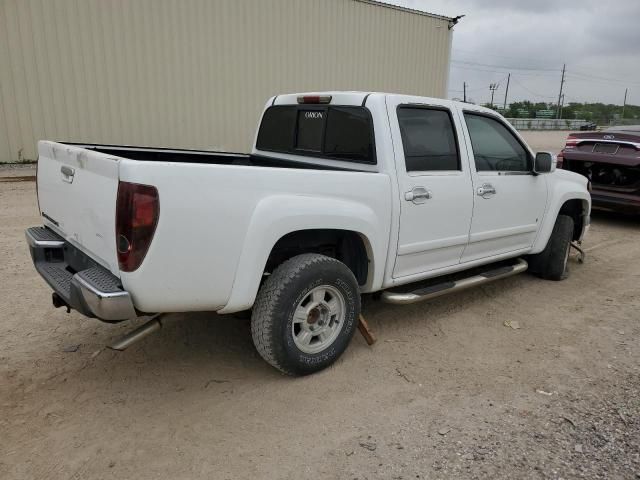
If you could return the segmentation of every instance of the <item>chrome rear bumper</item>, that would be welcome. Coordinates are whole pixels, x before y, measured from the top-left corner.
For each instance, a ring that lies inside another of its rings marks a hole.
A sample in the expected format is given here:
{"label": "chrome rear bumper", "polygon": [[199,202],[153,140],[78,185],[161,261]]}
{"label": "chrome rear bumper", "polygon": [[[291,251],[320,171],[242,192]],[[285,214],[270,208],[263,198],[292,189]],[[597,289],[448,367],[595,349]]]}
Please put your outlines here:
{"label": "chrome rear bumper", "polygon": [[47,227],[33,227],[26,230],[25,234],[35,268],[55,292],[54,304],[60,306],[59,298],[65,306],[76,310],[86,316],[107,321],[118,321],[130,319],[138,316],[129,293],[123,289],[119,279]]}

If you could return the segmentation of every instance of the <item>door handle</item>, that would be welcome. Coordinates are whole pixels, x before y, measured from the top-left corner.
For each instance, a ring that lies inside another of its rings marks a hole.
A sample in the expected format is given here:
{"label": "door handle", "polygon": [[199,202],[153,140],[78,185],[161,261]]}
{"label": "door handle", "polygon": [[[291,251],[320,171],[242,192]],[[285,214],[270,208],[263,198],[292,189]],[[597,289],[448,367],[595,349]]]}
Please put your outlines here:
{"label": "door handle", "polygon": [[492,195],[496,194],[496,189],[491,184],[487,183],[486,183],[477,189],[477,195],[478,195],[484,198],[487,198]]}
{"label": "door handle", "polygon": [[415,204],[422,204],[427,200],[432,198],[432,192],[424,187],[415,187],[410,191],[405,193],[404,196],[405,200],[412,202]]}
{"label": "door handle", "polygon": [[71,167],[64,165],[62,165],[60,170],[62,174],[62,180],[68,183],[72,183],[75,173],[75,169]]}

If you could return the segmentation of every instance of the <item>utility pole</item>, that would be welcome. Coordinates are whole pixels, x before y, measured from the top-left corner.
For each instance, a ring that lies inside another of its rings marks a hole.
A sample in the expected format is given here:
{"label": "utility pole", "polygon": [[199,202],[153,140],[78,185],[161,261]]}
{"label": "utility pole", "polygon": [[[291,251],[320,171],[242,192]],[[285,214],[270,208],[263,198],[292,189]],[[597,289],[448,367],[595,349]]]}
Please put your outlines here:
{"label": "utility pole", "polygon": [[493,108],[494,104],[494,96],[495,92],[499,86],[499,84],[495,83],[491,83],[489,87],[489,88],[491,92],[491,108]]}
{"label": "utility pole", "polygon": [[509,88],[510,78],[510,74],[509,72],[507,82],[504,99],[503,110],[507,111],[506,110],[507,102],[507,97]]}
{"label": "utility pole", "polygon": [[466,82],[463,82],[463,100],[466,104],[467,99],[466,98]]}
{"label": "utility pole", "polygon": [[565,82],[565,76],[566,64],[563,64],[562,75],[561,79],[560,90],[558,98],[557,109],[557,114],[556,118],[560,119],[561,117],[561,111],[560,113],[562,94],[563,90],[563,86]]}
{"label": "utility pole", "polygon": [[627,98],[628,88],[626,88],[625,91],[624,100],[623,105],[621,118],[623,119],[624,117],[626,104]]}
{"label": "utility pole", "polygon": [[562,112],[564,104],[565,99],[565,95],[563,93],[561,97],[560,110],[560,115],[559,117],[561,120],[562,116]]}

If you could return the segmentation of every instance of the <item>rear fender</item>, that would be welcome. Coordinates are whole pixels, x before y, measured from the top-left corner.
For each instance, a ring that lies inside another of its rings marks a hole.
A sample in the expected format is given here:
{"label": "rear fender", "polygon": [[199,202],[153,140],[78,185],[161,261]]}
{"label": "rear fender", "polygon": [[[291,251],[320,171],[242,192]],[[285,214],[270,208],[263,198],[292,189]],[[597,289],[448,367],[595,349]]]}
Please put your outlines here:
{"label": "rear fender", "polygon": [[369,257],[369,276],[364,289],[368,290],[382,283],[383,268],[376,259],[384,259],[386,246],[383,241],[378,243],[375,239],[388,238],[388,226],[380,224],[379,216],[367,205],[354,201],[317,196],[285,195],[276,195],[263,199],[257,204],[251,219],[237,268],[230,298],[225,306],[219,313],[230,313],[250,308],[254,303],[262,278],[266,263],[273,247],[283,236],[296,231],[311,229],[330,229],[354,231],[363,237]]}

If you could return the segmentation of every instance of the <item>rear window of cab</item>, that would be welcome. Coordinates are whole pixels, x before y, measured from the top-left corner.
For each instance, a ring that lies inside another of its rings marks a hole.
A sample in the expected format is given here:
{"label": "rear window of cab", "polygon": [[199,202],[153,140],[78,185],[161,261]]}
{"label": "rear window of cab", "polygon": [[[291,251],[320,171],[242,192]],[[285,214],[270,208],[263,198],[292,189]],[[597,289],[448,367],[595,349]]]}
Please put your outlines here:
{"label": "rear window of cab", "polygon": [[346,161],[376,164],[373,129],[370,112],[365,107],[344,106],[288,105],[269,107],[264,113],[257,137],[256,148],[265,151],[313,156]]}

